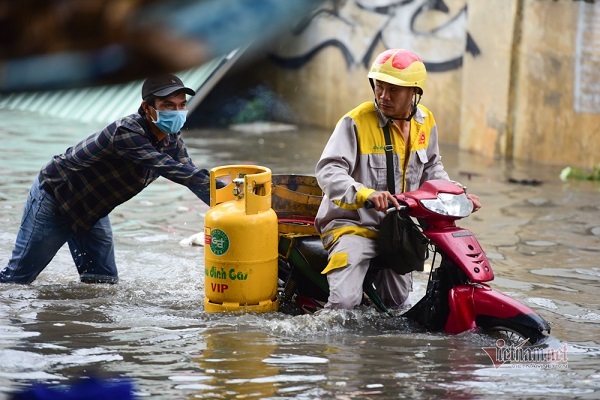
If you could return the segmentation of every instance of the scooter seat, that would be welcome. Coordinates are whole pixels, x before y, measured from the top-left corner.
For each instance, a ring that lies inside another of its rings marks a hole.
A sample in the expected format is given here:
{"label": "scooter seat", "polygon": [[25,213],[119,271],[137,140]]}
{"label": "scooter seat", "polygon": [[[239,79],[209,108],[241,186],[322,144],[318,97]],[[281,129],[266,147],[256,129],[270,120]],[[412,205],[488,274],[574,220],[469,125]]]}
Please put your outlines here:
{"label": "scooter seat", "polygon": [[294,238],[294,245],[296,249],[304,258],[310,267],[316,272],[321,273],[327,265],[328,259],[328,252],[324,248],[321,240],[319,236],[305,236]]}

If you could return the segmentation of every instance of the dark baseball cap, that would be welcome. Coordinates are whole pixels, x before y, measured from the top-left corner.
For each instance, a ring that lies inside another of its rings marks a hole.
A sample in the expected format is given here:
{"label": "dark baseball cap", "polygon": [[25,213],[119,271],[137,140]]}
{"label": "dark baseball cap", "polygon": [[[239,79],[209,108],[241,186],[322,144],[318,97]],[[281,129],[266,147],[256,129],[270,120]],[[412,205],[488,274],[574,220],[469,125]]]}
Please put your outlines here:
{"label": "dark baseball cap", "polygon": [[144,82],[142,88],[142,99],[146,99],[152,95],[158,97],[165,97],[177,91],[182,90],[187,94],[191,96],[195,95],[195,91],[190,88],[184,86],[183,82],[177,76],[170,74],[162,74],[147,78]]}

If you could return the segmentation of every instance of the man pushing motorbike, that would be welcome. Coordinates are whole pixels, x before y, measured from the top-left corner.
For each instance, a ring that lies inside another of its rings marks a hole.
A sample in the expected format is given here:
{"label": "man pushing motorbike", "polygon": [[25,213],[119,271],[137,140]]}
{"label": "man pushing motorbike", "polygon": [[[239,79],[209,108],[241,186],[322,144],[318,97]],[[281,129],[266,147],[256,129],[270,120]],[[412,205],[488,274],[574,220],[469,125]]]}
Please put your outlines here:
{"label": "man pushing motorbike", "polygon": [[[370,262],[378,253],[376,238],[389,203],[400,206],[392,194],[418,189],[425,181],[436,179],[450,180],[444,169],[439,152],[437,127],[432,112],[419,103],[424,91],[427,72],[423,61],[412,51],[401,49],[389,49],[378,55],[367,75],[376,100],[363,103],[350,111],[339,120],[316,166],[316,177],[324,195],[315,220],[315,226],[329,255],[326,270],[329,287],[329,296],[325,309],[351,309],[361,303],[364,281]],[[412,289],[412,273],[401,275],[389,269],[382,269],[375,282],[384,304],[391,309],[404,306]],[[478,196],[469,195],[476,212],[481,206]],[[374,204],[372,210],[364,207],[367,199]]]}

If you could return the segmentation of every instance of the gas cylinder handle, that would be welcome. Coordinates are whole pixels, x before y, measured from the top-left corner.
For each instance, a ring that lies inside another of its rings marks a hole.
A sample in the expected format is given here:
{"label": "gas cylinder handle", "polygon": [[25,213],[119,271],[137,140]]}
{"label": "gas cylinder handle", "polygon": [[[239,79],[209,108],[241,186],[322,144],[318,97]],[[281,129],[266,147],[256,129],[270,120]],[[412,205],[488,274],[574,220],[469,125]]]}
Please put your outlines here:
{"label": "gas cylinder handle", "polygon": [[[231,200],[244,199],[246,209],[247,213],[252,214],[265,211],[271,208],[271,171],[269,168],[255,165],[227,165],[214,168],[210,170],[210,187],[211,207]],[[226,186],[221,188],[217,188],[216,183],[218,177],[230,177],[232,181]],[[235,183],[236,178],[243,178],[243,184]]]}

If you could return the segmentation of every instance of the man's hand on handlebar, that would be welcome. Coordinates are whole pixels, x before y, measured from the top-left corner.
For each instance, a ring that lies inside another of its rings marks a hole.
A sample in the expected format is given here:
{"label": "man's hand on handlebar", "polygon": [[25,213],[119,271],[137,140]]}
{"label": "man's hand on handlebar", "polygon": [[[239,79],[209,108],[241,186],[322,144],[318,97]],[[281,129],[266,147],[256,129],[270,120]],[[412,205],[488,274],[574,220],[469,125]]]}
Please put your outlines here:
{"label": "man's hand on handlebar", "polygon": [[473,194],[467,194],[467,198],[471,200],[473,204],[473,212],[474,212],[478,211],[481,207],[482,206],[480,200],[478,196]]}
{"label": "man's hand on handlebar", "polygon": [[398,209],[400,208],[400,205],[395,197],[387,191],[376,191],[368,196],[367,200],[373,202],[373,209],[384,212],[390,208],[390,204]]}

